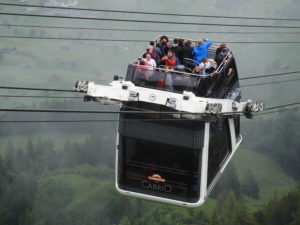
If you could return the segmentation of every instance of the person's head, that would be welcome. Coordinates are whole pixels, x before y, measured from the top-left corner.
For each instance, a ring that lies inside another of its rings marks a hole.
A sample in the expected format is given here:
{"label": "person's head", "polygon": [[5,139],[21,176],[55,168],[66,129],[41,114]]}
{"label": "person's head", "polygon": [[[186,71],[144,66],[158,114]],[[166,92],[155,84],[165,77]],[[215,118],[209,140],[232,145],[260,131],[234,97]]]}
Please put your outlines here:
{"label": "person's head", "polygon": [[221,54],[226,54],[228,52],[227,49],[222,49],[221,52]]}
{"label": "person's head", "polygon": [[193,70],[193,73],[199,73],[200,71],[200,67],[199,66],[195,66]]}
{"label": "person's head", "polygon": [[173,40],[174,45],[177,45],[179,40],[176,38]]}
{"label": "person's head", "polygon": [[192,45],[192,43],[189,39],[186,43],[186,46],[191,47]]}
{"label": "person's head", "polygon": [[139,60],[139,65],[140,65],[144,66],[145,64],[144,60],[140,59],[142,60]]}
{"label": "person's head", "polygon": [[170,58],[174,56],[174,51],[173,50],[169,50],[167,54],[168,57]]}
{"label": "person's head", "polygon": [[150,61],[151,57],[151,55],[152,54],[148,53],[146,55],[146,60],[149,61]]}
{"label": "person's head", "polygon": [[150,52],[151,54],[154,48],[154,46],[150,45],[148,48],[150,49]]}
{"label": "person's head", "polygon": [[162,44],[165,44],[169,41],[168,37],[165,36],[161,36],[160,40]]}
{"label": "person's head", "polygon": [[224,49],[228,47],[227,46],[225,43],[222,43],[220,46],[220,48]]}
{"label": "person's head", "polygon": [[150,41],[150,46],[154,46],[155,44],[155,42],[154,41]]}
{"label": "person's head", "polygon": [[178,46],[184,46],[184,39],[179,39],[178,42]]}
{"label": "person's head", "polygon": [[146,54],[150,53],[150,48],[146,48],[145,53],[146,51]]}
{"label": "person's head", "polygon": [[199,40],[198,41],[198,45],[199,45],[203,44],[203,40],[201,39]]}
{"label": "person's head", "polygon": [[207,63],[208,62],[208,58],[202,58],[202,61],[203,63]]}

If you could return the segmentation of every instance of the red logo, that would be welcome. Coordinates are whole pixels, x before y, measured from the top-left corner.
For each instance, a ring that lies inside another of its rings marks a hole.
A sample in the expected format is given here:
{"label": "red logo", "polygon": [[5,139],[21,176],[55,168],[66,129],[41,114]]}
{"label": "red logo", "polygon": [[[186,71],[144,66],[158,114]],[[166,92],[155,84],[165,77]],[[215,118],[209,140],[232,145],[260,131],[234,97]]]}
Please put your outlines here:
{"label": "red logo", "polygon": [[151,180],[161,182],[165,182],[167,181],[163,178],[160,178],[162,177],[158,174],[153,174],[152,176],[148,176],[148,179]]}

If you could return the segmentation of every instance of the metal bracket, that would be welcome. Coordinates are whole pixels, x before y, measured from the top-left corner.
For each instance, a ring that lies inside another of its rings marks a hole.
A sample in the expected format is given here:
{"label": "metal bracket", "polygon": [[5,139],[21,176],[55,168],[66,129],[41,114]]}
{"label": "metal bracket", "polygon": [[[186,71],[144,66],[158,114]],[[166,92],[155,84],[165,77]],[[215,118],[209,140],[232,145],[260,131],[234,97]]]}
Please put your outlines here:
{"label": "metal bracket", "polygon": [[128,101],[139,101],[139,93],[135,91],[130,91]]}
{"label": "metal bracket", "polygon": [[88,89],[88,87],[89,81],[84,81],[78,80],[78,82],[77,80],[73,89],[76,91],[80,92],[84,92],[86,93]]}
{"label": "metal bracket", "polygon": [[176,108],[176,98],[168,98],[166,104],[166,106],[172,108]]}
{"label": "metal bracket", "polygon": [[208,113],[217,114],[221,112],[222,110],[222,104],[220,103],[208,103],[206,107],[206,112]]}
{"label": "metal bracket", "polygon": [[259,100],[254,103],[253,102],[252,100],[247,100],[247,111],[250,112],[256,112],[263,111],[265,105],[263,101]]}

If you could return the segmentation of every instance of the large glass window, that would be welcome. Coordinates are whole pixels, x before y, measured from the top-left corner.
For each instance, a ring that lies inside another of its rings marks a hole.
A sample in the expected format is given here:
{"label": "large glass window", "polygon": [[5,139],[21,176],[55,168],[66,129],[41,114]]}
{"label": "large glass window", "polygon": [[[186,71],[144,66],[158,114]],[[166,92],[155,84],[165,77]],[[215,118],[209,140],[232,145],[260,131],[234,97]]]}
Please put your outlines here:
{"label": "large glass window", "polygon": [[231,144],[230,131],[228,121],[228,119],[222,119],[224,120],[219,120],[215,122],[211,122],[210,125],[210,132],[209,147],[208,168],[208,186],[209,186],[217,174],[219,173],[222,166],[231,152],[232,151]]}
{"label": "large glass window", "polygon": [[180,93],[184,91],[190,91],[195,93],[198,82],[199,82],[200,76],[183,73],[174,71],[156,70],[149,70],[142,66],[134,65],[129,65],[127,71],[126,80],[131,81],[136,85],[151,88],[168,91]]}

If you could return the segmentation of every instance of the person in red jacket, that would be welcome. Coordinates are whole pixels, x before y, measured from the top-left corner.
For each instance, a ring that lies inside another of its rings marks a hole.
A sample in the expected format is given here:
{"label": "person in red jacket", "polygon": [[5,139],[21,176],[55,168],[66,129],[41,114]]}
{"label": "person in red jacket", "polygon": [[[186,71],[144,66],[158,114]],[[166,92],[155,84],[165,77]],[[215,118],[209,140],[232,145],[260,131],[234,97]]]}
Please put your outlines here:
{"label": "person in red jacket", "polygon": [[163,62],[165,66],[169,69],[174,69],[176,67],[177,61],[176,56],[175,58],[174,52],[173,50],[169,50],[167,56],[164,56],[161,60],[162,64]]}

